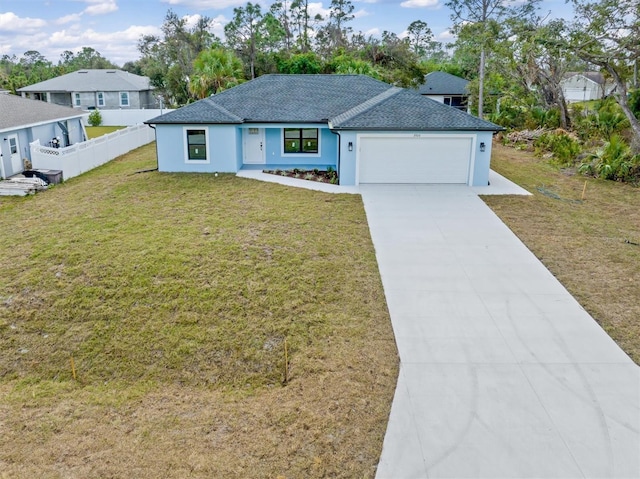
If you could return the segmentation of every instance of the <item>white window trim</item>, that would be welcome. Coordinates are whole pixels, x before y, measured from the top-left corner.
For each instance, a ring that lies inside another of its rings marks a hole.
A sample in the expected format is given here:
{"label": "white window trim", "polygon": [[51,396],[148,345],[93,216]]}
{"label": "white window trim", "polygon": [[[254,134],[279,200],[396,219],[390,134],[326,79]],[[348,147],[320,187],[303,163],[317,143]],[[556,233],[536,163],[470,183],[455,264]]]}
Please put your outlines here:
{"label": "white window trim", "polygon": [[[122,107],[128,107],[131,105],[129,92],[119,92],[119,105]],[[127,104],[123,104],[122,101],[122,95],[125,94],[126,94],[127,102]]]}
{"label": "white window trim", "polygon": [[292,126],[287,128],[304,129],[309,128],[309,129],[313,128],[318,130],[318,153],[285,153],[284,146],[284,134],[285,128],[280,128],[281,136],[280,142],[281,150],[281,156],[291,158],[291,157],[304,158],[308,158],[321,157],[321,145],[322,129],[318,127],[311,126],[307,126],[297,127]]}
{"label": "white window trim", "polygon": [[81,100],[81,96],[79,92],[74,92],[73,95],[73,103],[74,107],[79,107],[82,105]]}
{"label": "white window trim", "polygon": [[[211,151],[209,143],[209,131],[207,127],[203,125],[194,125],[192,126],[187,126],[183,127],[183,132],[182,139],[183,137],[184,155],[184,160],[185,164],[210,164],[210,155]],[[187,138],[187,130],[204,130],[205,134],[206,160],[193,160],[189,159],[188,143]]]}
{"label": "white window trim", "polygon": [[104,92],[97,92],[96,97],[96,102],[98,107],[104,107],[106,102],[105,96]]}

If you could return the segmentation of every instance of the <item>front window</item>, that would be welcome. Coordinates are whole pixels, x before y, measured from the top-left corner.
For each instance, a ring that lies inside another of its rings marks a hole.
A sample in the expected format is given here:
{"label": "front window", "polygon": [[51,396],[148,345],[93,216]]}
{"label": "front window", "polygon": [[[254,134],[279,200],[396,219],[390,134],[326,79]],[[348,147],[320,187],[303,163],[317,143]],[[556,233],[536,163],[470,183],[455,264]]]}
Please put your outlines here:
{"label": "front window", "polygon": [[74,96],[74,105],[77,106],[81,106],[81,98],[80,93],[75,93]]}
{"label": "front window", "polygon": [[11,138],[9,139],[10,149],[10,153],[13,155],[17,154],[18,152],[17,142],[15,138]]}
{"label": "front window", "polygon": [[120,106],[129,106],[129,93],[127,92],[120,92]]}
{"label": "front window", "polygon": [[318,128],[284,128],[284,153],[287,154],[297,153],[312,154],[317,154],[319,150],[318,133]]}
{"label": "front window", "polygon": [[207,145],[206,130],[202,129],[187,129],[186,131],[187,161],[191,161],[204,162],[208,160],[207,151]]}
{"label": "front window", "polygon": [[99,92],[98,94],[97,92],[97,105],[98,107],[102,107],[105,106],[105,101],[104,94],[103,92]]}

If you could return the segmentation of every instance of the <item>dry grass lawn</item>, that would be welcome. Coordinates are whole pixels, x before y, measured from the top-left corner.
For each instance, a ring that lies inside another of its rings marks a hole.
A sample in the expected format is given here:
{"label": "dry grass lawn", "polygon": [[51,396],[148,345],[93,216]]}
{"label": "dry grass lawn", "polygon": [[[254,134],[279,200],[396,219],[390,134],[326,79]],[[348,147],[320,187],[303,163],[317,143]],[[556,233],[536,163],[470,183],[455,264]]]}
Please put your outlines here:
{"label": "dry grass lawn", "polygon": [[484,197],[487,203],[562,283],[580,303],[635,362],[640,364],[640,189],[631,185],[587,178],[558,170],[530,153],[519,151],[496,144],[493,151],[492,168],[533,193],[533,197]]}
{"label": "dry grass lawn", "polygon": [[[140,478],[247,478],[374,477],[397,377],[397,354],[361,198],[300,190],[223,175],[133,173],[155,167],[155,146],[150,145],[34,197],[0,199],[0,477],[27,478],[135,477]],[[289,380],[284,384],[286,347]]]}

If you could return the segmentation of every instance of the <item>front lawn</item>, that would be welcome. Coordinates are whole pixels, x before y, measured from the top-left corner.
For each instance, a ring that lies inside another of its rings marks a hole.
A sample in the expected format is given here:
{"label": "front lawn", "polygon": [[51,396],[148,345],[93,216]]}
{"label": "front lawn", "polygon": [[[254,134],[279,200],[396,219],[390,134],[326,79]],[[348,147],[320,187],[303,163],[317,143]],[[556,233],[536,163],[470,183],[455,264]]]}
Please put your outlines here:
{"label": "front lawn", "polygon": [[139,478],[230,477],[374,477],[397,377],[397,353],[361,197],[327,194],[221,175],[134,173],[155,167],[155,144],[151,144],[97,169],[33,197],[0,199],[0,403],[0,471],[8,477],[134,477]]}
{"label": "front lawn", "polygon": [[632,359],[640,365],[640,189],[631,185],[573,175],[570,171],[562,172],[532,154],[495,144],[492,160],[492,168],[533,193],[533,197],[484,197],[485,201],[535,254]]}
{"label": "front lawn", "polygon": [[122,129],[127,128],[124,126],[86,126],[85,129],[87,133],[88,139],[93,139],[113,132]]}

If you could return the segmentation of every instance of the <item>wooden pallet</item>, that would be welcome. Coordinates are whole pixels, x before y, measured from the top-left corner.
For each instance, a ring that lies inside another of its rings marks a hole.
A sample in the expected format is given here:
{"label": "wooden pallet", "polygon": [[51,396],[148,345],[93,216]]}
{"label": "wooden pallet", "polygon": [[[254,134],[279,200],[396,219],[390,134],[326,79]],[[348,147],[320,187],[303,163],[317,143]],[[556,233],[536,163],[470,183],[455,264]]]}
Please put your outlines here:
{"label": "wooden pallet", "polygon": [[37,178],[31,178],[15,177],[7,180],[0,181],[0,196],[25,196],[30,194],[34,194],[38,191],[47,189],[47,186],[41,184],[41,181]]}

